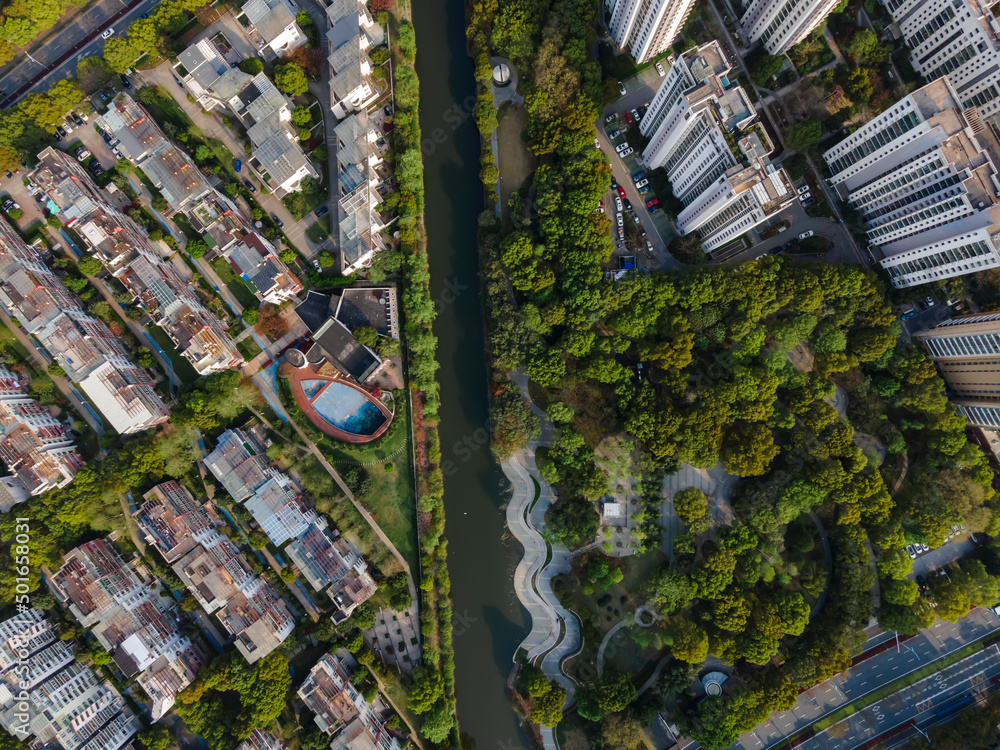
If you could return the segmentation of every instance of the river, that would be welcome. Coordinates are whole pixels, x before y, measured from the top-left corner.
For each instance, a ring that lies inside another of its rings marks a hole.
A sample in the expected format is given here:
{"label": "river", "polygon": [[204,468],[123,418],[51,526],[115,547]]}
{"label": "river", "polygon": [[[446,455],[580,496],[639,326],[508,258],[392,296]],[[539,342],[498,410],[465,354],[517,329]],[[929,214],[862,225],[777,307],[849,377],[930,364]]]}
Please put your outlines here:
{"label": "river", "polygon": [[476,99],[473,65],[465,50],[465,13],[463,0],[418,0],[412,4],[418,49],[416,65],[421,87],[421,109],[426,197],[425,212],[433,298],[439,313],[434,328],[439,340],[442,464],[445,471],[445,501],[454,612],[457,705],[464,747],[480,750],[506,750],[528,746],[528,737],[516,719],[504,691],[515,649],[527,633],[526,616],[513,592],[513,571],[523,551],[515,541],[501,542],[506,528],[503,510],[507,482],[489,450],[487,374],[478,276],[477,215],[484,209],[482,185],[478,177],[480,142],[471,114]]}

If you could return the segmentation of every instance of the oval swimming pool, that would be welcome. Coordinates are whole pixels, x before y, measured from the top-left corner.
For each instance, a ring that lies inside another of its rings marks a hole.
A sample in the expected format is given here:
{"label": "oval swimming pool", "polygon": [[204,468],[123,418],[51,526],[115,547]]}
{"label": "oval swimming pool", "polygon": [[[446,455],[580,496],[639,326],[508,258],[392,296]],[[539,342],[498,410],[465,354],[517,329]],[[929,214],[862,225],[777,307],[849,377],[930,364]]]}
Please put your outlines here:
{"label": "oval swimming pool", "polygon": [[338,429],[350,434],[368,436],[375,434],[387,421],[387,417],[370,399],[365,393],[343,382],[322,380],[306,380],[301,383],[302,391],[310,399],[310,405],[322,419]]}

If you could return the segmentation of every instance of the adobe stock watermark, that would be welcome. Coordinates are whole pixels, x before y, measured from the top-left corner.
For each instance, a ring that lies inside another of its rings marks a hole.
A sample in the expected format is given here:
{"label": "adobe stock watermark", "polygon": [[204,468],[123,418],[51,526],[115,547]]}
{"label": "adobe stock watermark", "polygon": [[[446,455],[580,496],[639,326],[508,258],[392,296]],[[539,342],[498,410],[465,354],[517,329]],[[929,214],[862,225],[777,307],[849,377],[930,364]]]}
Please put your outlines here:
{"label": "adobe stock watermark", "polygon": [[448,141],[452,134],[471,117],[477,102],[477,96],[469,95],[460,102],[456,102],[442,112],[442,119],[448,127],[436,127],[421,140],[420,147],[421,152],[424,157],[430,156],[441,145]]}
{"label": "adobe stock watermark", "polygon": [[[15,567],[15,602],[18,615],[25,615],[31,610],[29,593],[30,553],[30,527],[28,518],[18,517],[15,520],[15,536],[12,548],[12,562]],[[22,739],[33,733],[30,727],[31,713],[31,699],[26,689],[21,688],[14,698],[13,714],[14,724],[11,730]],[[15,673],[26,682],[31,670],[29,658],[30,651],[29,644],[32,635],[31,631],[27,629],[11,637],[10,642],[17,658],[14,668]]]}
{"label": "adobe stock watermark", "polygon": [[448,306],[454,304],[463,293],[468,291],[469,287],[461,282],[456,278],[444,280],[443,288],[437,296],[432,302],[434,307],[435,315],[439,314]]}

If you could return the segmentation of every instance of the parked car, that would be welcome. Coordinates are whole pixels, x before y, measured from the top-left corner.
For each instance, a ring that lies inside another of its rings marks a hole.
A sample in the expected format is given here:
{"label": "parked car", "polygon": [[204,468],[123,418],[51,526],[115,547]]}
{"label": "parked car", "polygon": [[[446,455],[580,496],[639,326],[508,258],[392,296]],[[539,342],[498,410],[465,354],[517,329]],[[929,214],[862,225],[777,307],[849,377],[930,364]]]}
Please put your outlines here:
{"label": "parked car", "polygon": [[55,128],[57,140],[63,140],[67,134],[65,130],[59,126]]}
{"label": "parked car", "polygon": [[640,116],[637,110],[638,109],[632,108],[631,113],[636,122],[640,121]]}
{"label": "parked car", "polygon": [[633,211],[631,202],[626,198],[623,201],[625,207],[629,212]]}
{"label": "parked car", "polygon": [[74,155],[77,156],[83,151],[85,150],[85,146],[82,144],[78,146],[77,146],[75,150],[74,151]]}
{"label": "parked car", "polygon": [[113,27],[108,27],[101,35],[102,39],[108,40],[115,32]]}
{"label": "parked car", "polygon": [[323,216],[328,213],[329,209],[327,205],[323,205],[318,208],[314,211],[314,215],[318,218]]}
{"label": "parked car", "polygon": [[630,147],[629,147],[625,149],[625,150],[621,152],[621,156],[624,157],[631,155],[634,151],[635,150]]}
{"label": "parked car", "polygon": [[759,261],[769,256],[765,253],[755,257],[755,261]]}
{"label": "parked car", "polygon": [[82,126],[84,122],[82,118],[77,114],[75,112],[71,112],[69,116],[77,127]]}
{"label": "parked car", "polygon": [[805,201],[809,200],[812,198],[811,193],[807,191],[808,192],[802,193],[799,196],[799,200],[804,202]]}
{"label": "parked car", "polygon": [[621,198],[625,198],[626,196],[625,190],[622,186],[618,185],[616,187],[618,194]]}
{"label": "parked car", "polygon": [[621,95],[623,96],[627,94],[627,90],[623,82],[619,82],[619,86],[620,94]]}
{"label": "parked car", "polygon": [[924,303],[925,308],[929,309],[935,306],[935,302],[932,297],[929,296],[925,298]]}
{"label": "parked car", "polygon": [[800,188],[798,188],[798,194],[802,194],[809,191],[810,189],[808,185],[807,185]]}
{"label": "parked car", "polygon": [[112,137],[111,135],[107,133],[103,133],[101,138],[105,141],[103,142],[110,144]]}
{"label": "parked car", "polygon": [[645,242],[647,251],[647,255],[649,255],[652,253],[653,249],[652,243],[647,239]]}
{"label": "parked car", "polygon": [[621,212],[616,213],[616,219],[618,227],[623,227],[623,216]]}
{"label": "parked car", "polygon": [[125,89],[131,89],[132,85],[130,80],[127,76],[123,75],[121,77],[122,83]]}
{"label": "parked car", "polygon": [[923,575],[916,575],[916,582],[921,590],[925,589],[927,585],[926,580]]}
{"label": "parked car", "polygon": [[283,223],[281,219],[275,214],[271,214],[271,218],[279,229],[283,227]]}
{"label": "parked car", "polygon": [[635,185],[637,189],[639,188],[646,187],[649,183],[648,184],[648,179],[644,178],[637,181],[636,181]]}
{"label": "parked car", "polygon": [[91,156],[91,152],[85,149],[76,155],[79,162],[83,162]]}
{"label": "parked car", "polygon": [[234,162],[234,169],[238,174],[241,170],[242,165],[242,161],[238,159],[237,158]]}
{"label": "parked car", "polygon": [[814,236],[815,232],[813,230],[809,230],[798,235],[798,240],[803,240],[808,238]]}
{"label": "parked car", "polygon": [[621,135],[621,131],[620,130],[616,130],[611,133],[610,133],[608,137],[612,140],[620,136]]}
{"label": "parked car", "polygon": [[256,193],[256,189],[252,183],[247,178],[243,178],[242,182],[251,193]]}
{"label": "parked car", "polygon": [[68,117],[59,125],[68,133],[73,132],[74,128]]}
{"label": "parked car", "polygon": [[908,544],[905,548],[908,555],[911,559],[916,559],[917,555],[915,548],[912,544]]}
{"label": "parked car", "polygon": [[98,164],[95,169],[91,170],[93,175],[96,177],[104,173],[106,171]]}
{"label": "parked car", "polygon": [[613,175],[611,178],[611,187],[613,190],[617,190],[619,186],[618,185],[617,181],[615,179]]}
{"label": "parked car", "polygon": [[815,200],[811,198],[808,199],[802,202],[802,207],[807,208],[815,203]]}
{"label": "parked car", "polygon": [[[637,192],[641,195],[643,195],[650,191],[649,185],[638,188]],[[649,213],[653,213],[652,209]]]}
{"label": "parked car", "polygon": [[660,210],[658,206],[655,206],[647,211],[651,215],[655,214]]}
{"label": "parked car", "polygon": [[659,204],[658,198],[654,198],[646,202],[647,208],[651,208]]}
{"label": "parked car", "polygon": [[655,68],[657,72],[661,77],[665,76],[665,71],[661,63],[659,61],[655,63]]}
{"label": "parked car", "polygon": [[12,178],[13,176],[12,171],[11,173],[8,169],[5,173],[5,176],[8,178]]}
{"label": "parked car", "polygon": [[628,125],[632,125],[634,123],[634,119],[631,113],[626,112],[625,115],[626,121]]}
{"label": "parked car", "polygon": [[631,178],[632,178],[633,182],[637,182],[642,179],[646,177],[646,172],[639,170],[632,174]]}
{"label": "parked car", "polygon": [[622,211],[623,207],[623,205],[621,197],[616,195],[615,198],[615,203],[617,211]]}
{"label": "parked car", "polygon": [[609,124],[615,120],[616,120],[618,116],[617,113],[612,113],[605,118],[605,124]]}

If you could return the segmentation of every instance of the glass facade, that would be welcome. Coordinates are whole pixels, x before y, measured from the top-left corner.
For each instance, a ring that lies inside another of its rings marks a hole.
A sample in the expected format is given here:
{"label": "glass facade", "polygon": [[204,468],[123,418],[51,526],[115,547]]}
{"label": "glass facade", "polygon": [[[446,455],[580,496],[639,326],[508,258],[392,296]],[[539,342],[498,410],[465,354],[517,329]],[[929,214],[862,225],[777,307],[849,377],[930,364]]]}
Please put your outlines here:
{"label": "glass facade", "polygon": [[906,275],[947,265],[964,260],[990,254],[992,249],[986,241],[976,241],[968,244],[958,246],[922,257],[886,267],[888,273],[891,279],[897,279]]}
{"label": "glass facade", "polygon": [[835,160],[830,164],[831,173],[835,175],[889,144],[902,135],[916,127],[919,122],[916,113],[909,112],[878,131]]}

